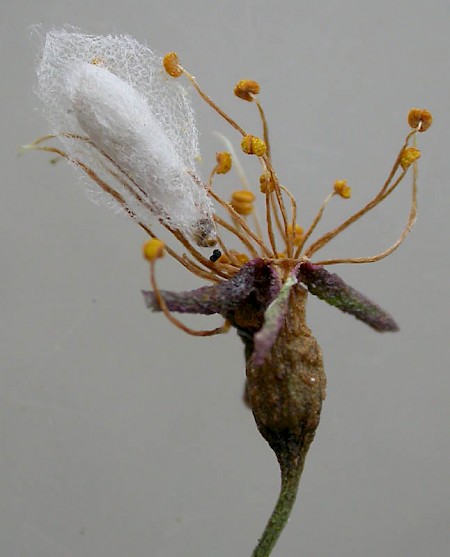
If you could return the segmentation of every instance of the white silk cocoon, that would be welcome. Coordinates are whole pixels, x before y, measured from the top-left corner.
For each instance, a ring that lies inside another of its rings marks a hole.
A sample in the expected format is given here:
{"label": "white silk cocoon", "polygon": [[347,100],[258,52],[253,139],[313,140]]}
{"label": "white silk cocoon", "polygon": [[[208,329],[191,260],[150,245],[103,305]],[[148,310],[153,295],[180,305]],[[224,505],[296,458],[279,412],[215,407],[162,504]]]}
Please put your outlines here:
{"label": "white silk cocoon", "polygon": [[[214,237],[213,210],[205,187],[191,177],[195,172],[195,160],[198,156],[198,137],[192,109],[182,86],[163,72],[161,59],[128,36],[90,36],[58,29],[47,34],[38,72],[37,92],[43,102],[54,133],[59,136],[70,158],[84,163],[125,199],[127,208],[132,211],[138,221],[150,227],[157,219],[204,244]],[[100,190],[94,198],[111,204],[111,199]],[[64,134],[80,136],[90,141],[71,138]]]}

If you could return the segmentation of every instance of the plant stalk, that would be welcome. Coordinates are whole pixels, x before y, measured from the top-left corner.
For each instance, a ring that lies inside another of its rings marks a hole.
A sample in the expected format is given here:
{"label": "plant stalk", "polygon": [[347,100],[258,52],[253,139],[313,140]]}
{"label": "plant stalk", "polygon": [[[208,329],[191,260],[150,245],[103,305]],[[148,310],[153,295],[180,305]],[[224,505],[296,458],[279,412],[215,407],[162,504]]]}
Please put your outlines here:
{"label": "plant stalk", "polygon": [[298,488],[304,465],[307,449],[306,447],[293,462],[280,463],[281,473],[281,487],[279,496],[271,516],[257,545],[252,554],[252,557],[268,557],[271,553],[277,541],[289,519],[292,509],[296,499]]}

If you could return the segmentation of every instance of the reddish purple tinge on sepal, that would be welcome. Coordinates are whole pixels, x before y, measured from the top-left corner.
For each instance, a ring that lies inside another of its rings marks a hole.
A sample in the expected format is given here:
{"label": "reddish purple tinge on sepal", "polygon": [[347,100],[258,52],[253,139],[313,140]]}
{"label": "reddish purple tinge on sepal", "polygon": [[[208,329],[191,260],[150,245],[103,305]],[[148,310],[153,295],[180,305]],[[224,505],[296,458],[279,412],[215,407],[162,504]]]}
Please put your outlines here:
{"label": "reddish purple tinge on sepal", "polygon": [[311,293],[344,312],[352,315],[379,332],[394,332],[400,329],[392,317],[379,306],[371,301],[365,296],[344,282],[337,274],[329,273],[324,267],[307,262],[303,262],[300,266],[298,274],[299,281],[305,285]]}

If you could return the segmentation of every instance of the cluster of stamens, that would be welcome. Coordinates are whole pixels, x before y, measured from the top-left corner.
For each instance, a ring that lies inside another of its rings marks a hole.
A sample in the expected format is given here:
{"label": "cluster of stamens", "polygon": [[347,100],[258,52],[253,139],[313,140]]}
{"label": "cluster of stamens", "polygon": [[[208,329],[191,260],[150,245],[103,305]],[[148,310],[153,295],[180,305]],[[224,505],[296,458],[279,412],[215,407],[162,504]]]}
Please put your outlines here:
{"label": "cluster of stamens", "polygon": [[[193,244],[192,239],[166,223],[160,222],[184,247],[186,253],[180,253],[157,237],[151,228],[141,222],[129,209],[120,194],[81,161],[73,160],[63,150],[43,144],[54,135],[42,137],[27,147],[53,153],[74,162],[107,193],[111,195],[135,219],[151,238],[144,246],[143,253],[151,267],[151,282],[165,313],[176,325],[193,334],[214,334],[225,330],[226,326],[208,332],[204,331],[194,332],[183,325],[170,314],[159,292],[154,275],[154,262],[166,252],[191,272],[201,278],[217,283],[232,278],[246,261],[260,257],[268,261],[282,262],[286,273],[301,261],[309,260],[322,248],[340,233],[388,197],[398,187],[411,165],[413,169],[411,204],[407,223],[399,239],[385,251],[369,257],[331,259],[313,262],[318,264],[363,263],[376,261],[388,255],[400,245],[413,225],[416,214],[416,162],[421,152],[411,143],[418,132],[423,132],[431,126],[432,118],[428,111],[420,109],[411,109],[408,120],[411,130],[406,137],[387,179],[372,199],[338,226],[309,243],[310,238],[321,220],[327,204],[333,197],[350,198],[352,190],[345,180],[336,180],[309,226],[302,227],[297,221],[297,206],[293,195],[279,180],[272,163],[267,122],[262,106],[256,96],[260,91],[259,83],[251,80],[240,80],[233,91],[239,99],[256,104],[262,124],[261,137],[247,132],[211,100],[200,87],[194,77],[181,66],[175,52],[164,56],[163,65],[167,73],[173,78],[186,77],[205,102],[232,126],[241,136],[241,149],[244,154],[256,156],[261,166],[261,176],[255,193],[250,190],[246,178],[242,177],[240,187],[227,196],[220,195],[215,188],[215,176],[226,175],[237,161],[233,153],[225,151],[217,154],[216,163],[206,184],[202,184],[198,177],[193,177],[208,193],[219,209],[214,216],[217,233],[217,244],[212,254],[205,255]],[[263,228],[256,206],[258,196],[263,198],[265,220]],[[223,238],[225,234],[233,236],[239,249],[231,249]],[[88,142],[88,138],[66,134],[73,139]],[[101,60],[93,59],[92,64],[100,64]],[[123,169],[117,168],[118,175]]]}

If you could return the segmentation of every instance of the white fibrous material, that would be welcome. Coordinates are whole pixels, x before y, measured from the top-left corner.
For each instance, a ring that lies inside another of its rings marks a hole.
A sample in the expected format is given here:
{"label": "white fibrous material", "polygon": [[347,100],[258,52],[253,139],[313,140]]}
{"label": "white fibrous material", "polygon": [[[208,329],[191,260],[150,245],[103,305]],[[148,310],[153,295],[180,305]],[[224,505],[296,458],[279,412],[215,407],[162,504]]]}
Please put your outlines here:
{"label": "white fibrous material", "polygon": [[[62,30],[47,33],[41,62],[38,68],[38,94],[44,103],[46,112],[53,128],[52,132],[59,136],[70,159],[84,164],[125,200],[126,209],[142,224],[150,227],[156,219],[192,238],[199,245],[213,245],[215,236],[212,206],[205,187],[195,176],[195,160],[198,156],[198,135],[191,106],[183,87],[163,73],[161,60],[148,49],[127,36],[90,36]],[[106,199],[104,193],[99,199]]]}

